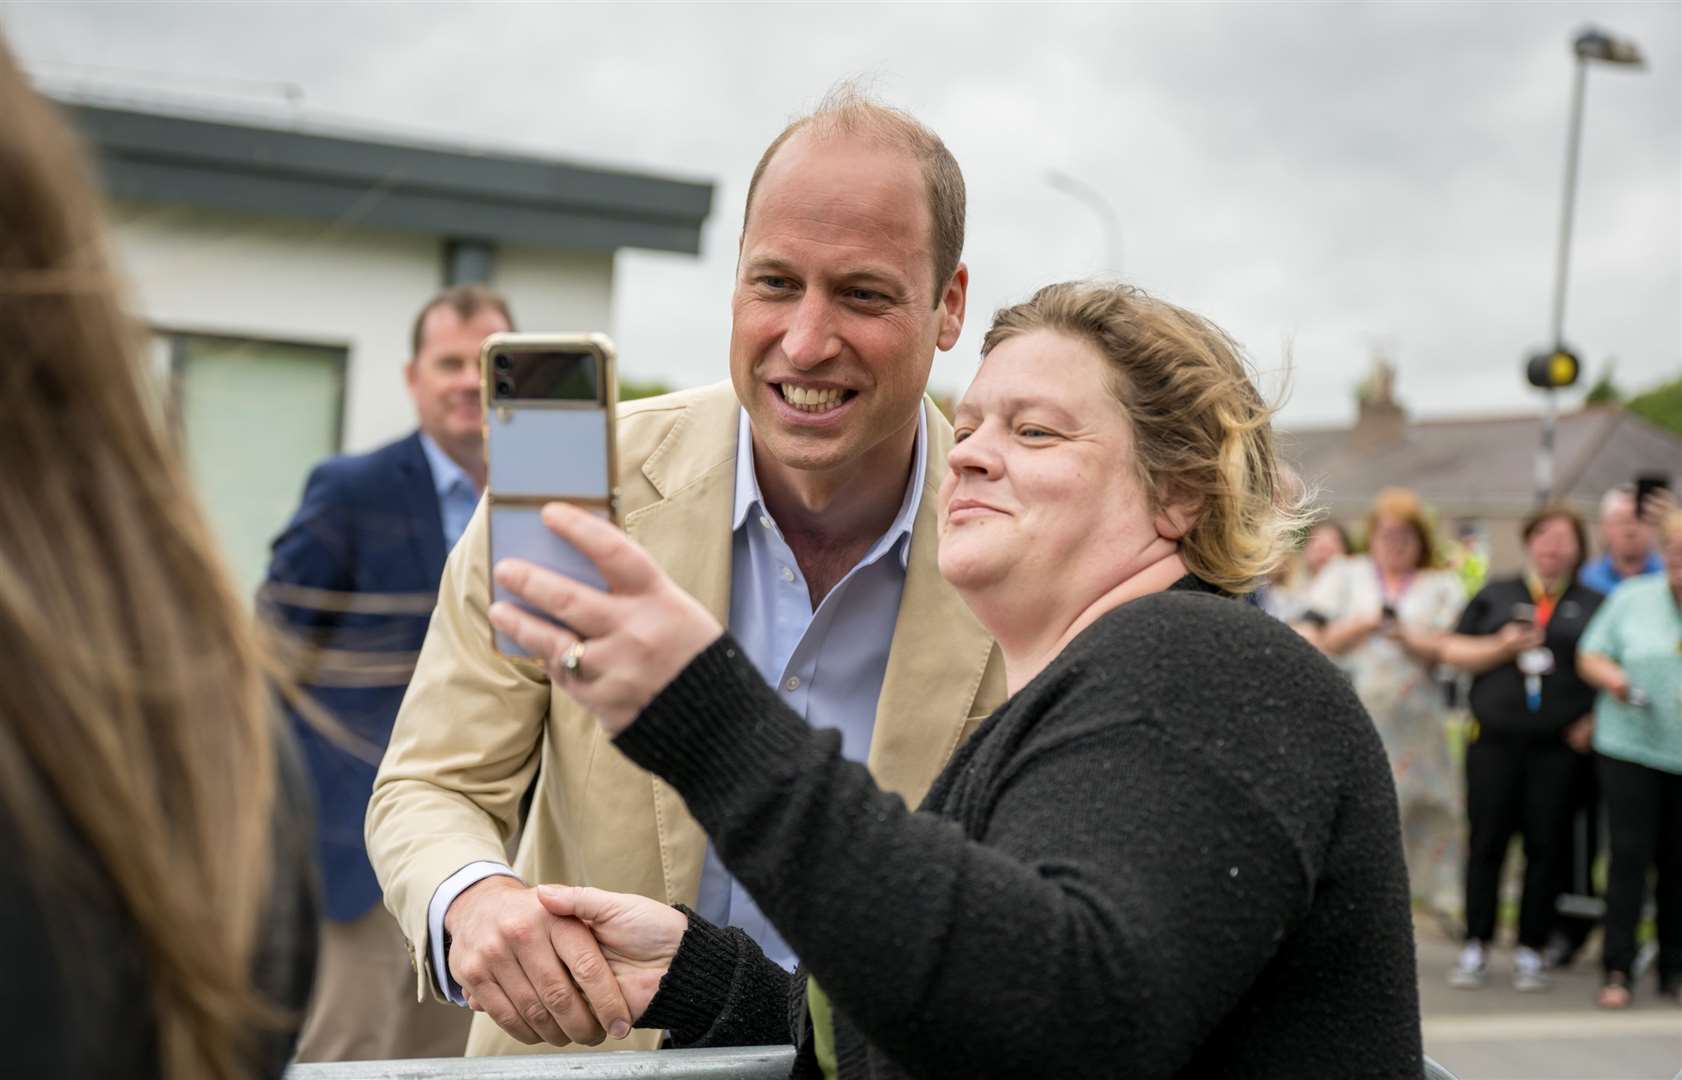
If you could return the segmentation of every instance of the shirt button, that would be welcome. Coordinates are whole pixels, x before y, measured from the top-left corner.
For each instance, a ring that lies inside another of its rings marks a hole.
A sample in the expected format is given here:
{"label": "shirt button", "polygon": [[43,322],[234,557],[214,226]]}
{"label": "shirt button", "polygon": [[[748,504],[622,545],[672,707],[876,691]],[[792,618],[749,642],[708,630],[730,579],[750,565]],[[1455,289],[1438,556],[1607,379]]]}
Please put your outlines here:
{"label": "shirt button", "polygon": [[795,575],[791,568],[785,566],[781,568],[781,577],[786,582],[792,583],[795,579]]}
{"label": "shirt button", "polygon": [[773,523],[771,518],[767,515],[762,514],[759,518],[759,522],[762,527],[766,529],[770,529]]}
{"label": "shirt button", "polygon": [[785,688],[790,691],[795,691],[799,689],[801,682],[797,676],[792,676],[786,680]]}

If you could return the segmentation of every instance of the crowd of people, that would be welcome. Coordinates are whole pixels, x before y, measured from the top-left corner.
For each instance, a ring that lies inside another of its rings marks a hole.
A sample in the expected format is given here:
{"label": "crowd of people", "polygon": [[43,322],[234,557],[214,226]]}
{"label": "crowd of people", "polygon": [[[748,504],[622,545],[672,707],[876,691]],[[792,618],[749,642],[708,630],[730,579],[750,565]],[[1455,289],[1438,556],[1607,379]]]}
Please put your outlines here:
{"label": "crowd of people", "polygon": [[[1450,984],[1470,990],[1487,984],[1510,845],[1522,841],[1523,867],[1511,978],[1520,991],[1547,990],[1550,970],[1571,962],[1597,921],[1560,898],[1596,903],[1595,872],[1602,820],[1610,843],[1605,871],[1601,1007],[1618,1010],[1631,1004],[1638,929],[1654,873],[1658,988],[1662,997],[1682,1004],[1682,731],[1675,721],[1682,685],[1682,517],[1674,498],[1661,488],[1638,505],[1634,483],[1608,490],[1599,507],[1600,553],[1594,557],[1584,521],[1566,505],[1544,505],[1522,521],[1523,564],[1519,573],[1472,584],[1446,569],[1434,525],[1415,494],[1398,488],[1381,492],[1361,531],[1365,554],[1326,556],[1348,546],[1347,533],[1324,521],[1258,599],[1264,608],[1297,628],[1345,669],[1384,740],[1399,797],[1414,904],[1465,941]],[[1463,709],[1453,707],[1457,684],[1466,689]]]}
{"label": "crowd of people", "polygon": [[[774,137],[755,167],[743,214],[727,383],[624,406],[618,428],[619,527],[555,503],[543,523],[597,564],[607,592],[514,558],[489,565],[478,354],[485,335],[514,328],[508,305],[484,286],[453,287],[420,306],[405,374],[418,428],[391,446],[323,463],[278,539],[255,620],[233,593],[152,392],[104,250],[103,215],[69,131],[1,50],[0,283],[0,393],[15,421],[0,432],[0,650],[23,677],[0,680],[0,801],[16,856],[0,897],[7,935],[35,979],[8,979],[12,1045],[30,1076],[277,1076],[288,1060],[792,1043],[796,1076],[1421,1076],[1422,1056],[1410,897],[1451,918],[1471,811],[1467,953],[1484,965],[1506,838],[1522,830],[1530,856],[1520,958],[1547,948],[1565,872],[1554,780],[1586,786],[1580,751],[1592,737],[1612,827],[1604,1005],[1627,1003],[1647,865],[1659,863],[1660,982],[1678,1000],[1680,622],[1682,517],[1664,517],[1663,574],[1600,594],[1572,583],[1586,546],[1571,512],[1548,507],[1527,528],[1527,571],[1465,600],[1420,500],[1398,491],[1378,499],[1354,554],[1347,534],[1316,519],[1274,446],[1272,415],[1238,346],[1210,320],[1127,285],[1055,283],[992,315],[974,382],[948,421],[924,393],[933,354],[960,339],[969,291],[964,176],[940,137],[916,119],[844,88]],[[1475,673],[1476,765],[1466,801],[1445,739],[1438,667],[1446,662]],[[498,652],[492,627],[531,658]],[[523,605],[492,602],[492,579]]]}

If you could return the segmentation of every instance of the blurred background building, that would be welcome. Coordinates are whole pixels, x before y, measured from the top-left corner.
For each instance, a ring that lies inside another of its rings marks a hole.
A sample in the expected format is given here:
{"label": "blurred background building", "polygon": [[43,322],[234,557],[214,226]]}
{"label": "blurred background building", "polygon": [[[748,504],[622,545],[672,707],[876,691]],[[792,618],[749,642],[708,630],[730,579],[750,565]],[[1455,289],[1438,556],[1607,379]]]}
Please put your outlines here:
{"label": "blurred background building", "polygon": [[537,158],[96,103],[60,101],[90,143],[114,211],[117,254],[134,305],[145,322],[192,470],[232,568],[249,591],[261,580],[269,542],[296,503],[308,468],[333,453],[368,449],[410,430],[414,413],[402,379],[412,321],[422,302],[444,285],[485,281],[507,296],[522,329],[612,331],[615,252],[625,248],[695,254],[713,201],[713,184]]}
{"label": "blurred background building", "polygon": [[[1381,357],[1357,390],[1358,418],[1352,427],[1301,427],[1285,433],[1282,445],[1301,476],[1315,485],[1332,519],[1357,526],[1372,507],[1381,488],[1411,488],[1435,510],[1444,539],[1475,534],[1486,546],[1492,572],[1515,573],[1523,561],[1519,525],[1536,504],[1536,452],[1543,420],[1536,412],[1424,420],[1410,415],[1396,392],[1395,370]],[[1639,472],[1682,476],[1682,431],[1649,418],[1634,401],[1629,408],[1608,391],[1601,399],[1560,415],[1556,433],[1555,497],[1573,506],[1593,529],[1601,496],[1615,485],[1631,483]]]}

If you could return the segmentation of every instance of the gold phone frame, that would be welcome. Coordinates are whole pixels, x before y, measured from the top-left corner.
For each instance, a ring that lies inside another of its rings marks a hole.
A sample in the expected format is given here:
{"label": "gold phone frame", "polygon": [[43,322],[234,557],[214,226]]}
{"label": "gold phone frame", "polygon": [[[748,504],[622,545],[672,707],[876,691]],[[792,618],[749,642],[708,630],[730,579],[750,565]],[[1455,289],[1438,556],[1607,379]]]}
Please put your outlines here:
{"label": "gold phone frame", "polygon": [[[603,333],[537,333],[497,332],[484,339],[480,352],[481,380],[482,436],[487,470],[485,539],[487,603],[495,603],[495,586],[490,574],[493,551],[494,509],[499,506],[539,507],[551,502],[561,502],[596,511],[605,510],[610,523],[620,525],[617,485],[619,474],[619,458],[617,442],[617,392],[616,349],[610,337]],[[596,401],[523,401],[518,407],[522,409],[606,410],[606,454],[609,495],[606,499],[563,495],[522,495],[500,496],[489,486],[490,423],[494,408],[509,409],[494,404],[495,353],[520,351],[531,352],[573,351],[594,353],[600,363],[601,391]],[[542,662],[529,657],[506,654],[497,645],[495,628],[487,624],[492,650],[514,662],[542,667]]]}

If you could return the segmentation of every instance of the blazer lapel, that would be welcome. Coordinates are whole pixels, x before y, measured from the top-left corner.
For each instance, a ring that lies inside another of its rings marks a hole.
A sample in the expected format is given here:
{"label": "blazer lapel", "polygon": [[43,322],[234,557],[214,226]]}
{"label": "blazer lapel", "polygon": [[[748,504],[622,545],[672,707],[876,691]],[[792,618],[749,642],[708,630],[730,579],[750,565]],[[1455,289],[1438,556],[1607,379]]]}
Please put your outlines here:
{"label": "blazer lapel", "polygon": [[[626,533],[643,545],[676,583],[702,603],[725,626],[729,623],[733,540],[731,527],[734,491],[735,453],[739,412],[733,393],[728,396],[729,413],[702,405],[691,409],[645,466],[645,475],[667,498],[625,516]],[[705,834],[686,809],[681,797],[662,781],[650,776],[668,903],[693,903],[698,892],[707,843]],[[697,463],[713,463],[697,474],[688,474]],[[661,468],[666,462],[680,463],[670,472]]]}
{"label": "blazer lapel", "polygon": [[913,528],[905,583],[877,712],[869,760],[870,771],[883,788],[899,794],[915,808],[969,730],[1004,700],[1003,666],[991,637],[938,571],[938,489],[952,441],[950,424],[927,404],[929,448],[924,491]]}
{"label": "blazer lapel", "polygon": [[413,523],[409,531],[411,547],[424,576],[427,590],[435,590],[441,577],[446,555],[441,514],[433,476],[417,431],[405,442],[405,455],[400,467],[404,480],[401,493],[408,520]]}

